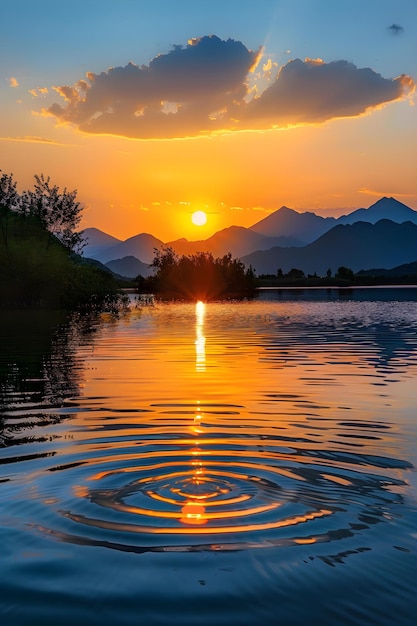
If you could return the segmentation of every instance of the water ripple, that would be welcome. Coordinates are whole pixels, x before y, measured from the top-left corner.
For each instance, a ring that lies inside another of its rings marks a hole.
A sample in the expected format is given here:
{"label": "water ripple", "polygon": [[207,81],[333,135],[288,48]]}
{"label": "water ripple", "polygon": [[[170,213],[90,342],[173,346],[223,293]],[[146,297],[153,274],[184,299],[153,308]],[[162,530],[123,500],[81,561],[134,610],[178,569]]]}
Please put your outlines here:
{"label": "water ripple", "polygon": [[[49,355],[25,364],[23,349],[13,354],[11,341],[0,366],[0,481],[2,500],[0,527],[5,567],[1,586],[20,608],[22,588],[29,595],[37,624],[52,601],[60,623],[73,623],[77,605],[95,626],[102,615],[92,616],[91,597],[115,611],[115,624],[126,608],[125,624],[133,623],[144,606],[146,623],[167,623],[167,607],[177,603],[181,624],[234,623],[277,623],[277,604],[282,623],[356,624],[390,625],[397,614],[409,619],[414,591],[411,574],[415,552],[415,381],[417,352],[415,303],[379,305],[347,302],[320,303],[248,303],[240,305],[210,304],[203,319],[191,305],[169,305],[136,312],[122,320],[102,321],[83,333],[69,332],[52,341]],[[390,608],[386,621],[379,606],[388,599]],[[363,587],[366,598],[353,602]],[[27,616],[11,624],[31,623]],[[59,590],[51,601],[50,589]],[[229,601],[230,615],[224,612]]]}
{"label": "water ripple", "polygon": [[[179,414],[173,424],[164,411],[173,403],[154,404],[145,422],[130,423],[123,420],[125,412],[108,414],[105,422],[90,423],[89,432],[78,431],[79,437],[70,454],[64,450],[52,457],[47,451],[26,457],[27,461],[43,458],[49,461],[24,479],[38,486],[31,498],[38,501],[39,520],[31,523],[33,528],[61,541],[87,545],[100,545],[130,551],[177,551],[262,549],[330,542],[363,533],[369,526],[388,520],[391,510],[401,504],[404,481],[380,470],[408,470],[412,464],[395,458],[325,449],[311,438],[290,436],[255,421],[250,428],[237,430],[222,420],[229,417],[231,405],[213,403],[195,404],[176,402]],[[19,464],[25,456],[3,456],[1,463]],[[245,417],[245,408],[233,405],[240,416]],[[347,422],[338,425],[353,430],[355,423]],[[58,472],[64,476],[59,482],[54,477]],[[19,472],[11,481],[19,481]],[[65,483],[64,498],[62,491],[63,479]]]}

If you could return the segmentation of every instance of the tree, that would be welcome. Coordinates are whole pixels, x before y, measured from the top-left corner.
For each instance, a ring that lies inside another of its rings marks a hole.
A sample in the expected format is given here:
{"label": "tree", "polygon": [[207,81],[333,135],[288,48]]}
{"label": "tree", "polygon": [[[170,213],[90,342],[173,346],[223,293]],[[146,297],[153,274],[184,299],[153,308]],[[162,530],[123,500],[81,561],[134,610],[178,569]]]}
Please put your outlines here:
{"label": "tree", "polygon": [[62,194],[57,186],[52,186],[49,179],[37,175],[35,189],[19,195],[12,175],[0,173],[0,307],[29,307],[70,308],[77,306],[115,306],[118,301],[118,287],[111,273],[87,264],[75,251],[80,248],[80,234],[73,231],[80,222],[81,205],[76,201],[76,191],[68,192],[65,188]]}
{"label": "tree", "polygon": [[5,174],[3,173],[0,178],[0,208],[9,208],[13,210],[17,210],[20,202],[20,197],[16,189],[16,183],[13,179],[13,174]]}
{"label": "tree", "polygon": [[339,267],[335,276],[338,279],[352,281],[354,280],[354,275],[353,270],[344,266],[340,266],[342,267]]}
{"label": "tree", "polygon": [[249,297],[253,295],[255,279],[253,269],[246,270],[244,264],[239,260],[233,259],[230,253],[215,259],[211,253],[205,252],[199,252],[190,256],[178,256],[171,248],[167,247],[162,250],[155,250],[155,256],[151,266],[156,269],[155,274],[147,279],[145,285],[147,291],[157,293],[166,299],[173,299],[177,298],[186,300],[201,299],[206,301],[225,298],[227,299]]}
{"label": "tree", "polygon": [[293,280],[304,278],[305,276],[304,272],[301,269],[293,268],[286,274],[286,278]]}
{"label": "tree", "polygon": [[66,188],[61,192],[58,186],[51,184],[50,177],[46,178],[42,175],[35,175],[35,184],[33,190],[23,192],[18,209],[20,213],[37,218],[48,232],[59,240],[68,250],[78,252],[83,248],[83,242],[81,233],[75,231],[80,222],[82,208],[80,203],[76,200],[77,194],[76,190],[69,192]]}
{"label": "tree", "polygon": [[16,183],[13,179],[13,175],[2,174],[0,178],[0,224],[1,228],[0,239],[0,244],[6,251],[8,250],[10,225],[11,219],[13,215],[12,210],[16,211],[19,207],[20,199],[16,189]]}
{"label": "tree", "polygon": [[329,268],[326,273],[327,278],[331,278],[332,274],[332,272],[330,268]]}

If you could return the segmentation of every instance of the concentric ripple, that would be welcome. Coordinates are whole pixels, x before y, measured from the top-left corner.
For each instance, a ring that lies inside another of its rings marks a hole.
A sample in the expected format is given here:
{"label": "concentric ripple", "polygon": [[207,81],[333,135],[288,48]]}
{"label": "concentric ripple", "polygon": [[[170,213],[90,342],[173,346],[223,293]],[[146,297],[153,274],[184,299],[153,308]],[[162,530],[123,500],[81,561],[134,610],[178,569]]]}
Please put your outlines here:
{"label": "concentric ripple", "polygon": [[[376,525],[388,524],[402,513],[408,471],[412,466],[405,455],[403,437],[391,406],[402,408],[393,391],[398,377],[408,386],[415,363],[414,309],[396,310],[392,323],[380,322],[375,307],[367,310],[373,320],[371,337],[367,316],[361,317],[362,309],[316,305],[314,314],[297,306],[266,305],[241,309],[219,305],[211,307],[169,306],[101,328],[92,356],[84,353],[86,372],[80,372],[78,351],[71,362],[78,375],[69,378],[85,382],[77,396],[72,386],[60,404],[52,406],[44,393],[39,403],[10,402],[5,415],[4,442],[0,461],[7,512],[13,521],[25,519],[25,527],[59,541],[137,552],[158,551],[239,550],[315,544],[346,540],[342,549],[351,551],[350,538],[371,536]],[[58,380],[63,360],[57,368],[51,367],[46,380]],[[19,454],[12,450],[19,444]]]}
{"label": "concentric ripple", "polygon": [[[185,403],[176,407],[175,422],[168,416],[170,406],[164,406],[165,412],[149,411],[135,430],[120,414],[111,416],[73,450],[70,462],[51,463],[33,479],[38,488],[35,498],[48,508],[31,526],[62,541],[87,545],[101,545],[127,551],[160,551],[231,550],[322,543],[350,537],[390,518],[402,501],[401,490],[405,483],[389,473],[409,468],[409,464],[399,460],[355,453],[329,452],[307,437],[289,437],[276,428],[266,428],[262,419],[251,416],[252,428],[240,428],[230,422],[231,405],[222,405],[194,407]],[[61,481],[57,481],[57,472],[67,484],[64,499]],[[238,412],[234,406],[238,419],[246,414],[244,407]],[[55,488],[58,496],[46,498]],[[190,420],[191,407],[196,415]]]}

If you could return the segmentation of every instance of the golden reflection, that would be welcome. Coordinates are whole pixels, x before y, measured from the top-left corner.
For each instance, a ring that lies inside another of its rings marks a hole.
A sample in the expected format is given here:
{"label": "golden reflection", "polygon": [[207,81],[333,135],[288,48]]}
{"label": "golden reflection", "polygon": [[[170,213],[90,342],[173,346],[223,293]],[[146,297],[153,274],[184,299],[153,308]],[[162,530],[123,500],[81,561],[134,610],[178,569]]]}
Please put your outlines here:
{"label": "golden reflection", "polygon": [[189,501],[183,506],[181,510],[182,516],[180,521],[187,524],[203,524],[207,522],[207,518],[205,516],[205,507],[201,503],[193,501]]}
{"label": "golden reflection", "polygon": [[195,342],[196,350],[196,371],[206,371],[205,362],[205,347],[204,324],[205,310],[206,304],[199,300],[196,304],[196,338]]}
{"label": "golden reflection", "polygon": [[[194,494],[188,496],[186,503],[182,506],[180,522],[185,524],[202,525],[206,523],[209,517],[206,512],[206,508],[202,502],[204,502],[215,495],[216,491],[213,492],[210,480],[207,486],[204,474],[204,468],[199,458],[201,454],[199,435],[203,434],[204,430],[201,426],[201,421],[203,414],[200,407],[197,407],[191,428],[195,436],[194,443],[194,447],[191,451],[191,459],[190,464],[192,471],[191,483],[197,488]],[[204,347],[205,339],[202,333],[204,321],[205,306],[203,302],[199,301],[196,305],[196,330],[197,334],[196,345],[196,370],[199,371],[199,366],[203,365],[203,372],[205,369],[205,356]],[[199,352],[202,346],[203,353]]]}

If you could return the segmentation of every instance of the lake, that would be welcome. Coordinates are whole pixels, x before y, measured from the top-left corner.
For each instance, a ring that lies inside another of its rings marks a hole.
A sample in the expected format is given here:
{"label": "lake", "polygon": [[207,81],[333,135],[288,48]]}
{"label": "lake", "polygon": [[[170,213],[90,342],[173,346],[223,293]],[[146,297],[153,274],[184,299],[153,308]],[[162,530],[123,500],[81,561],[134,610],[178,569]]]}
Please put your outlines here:
{"label": "lake", "polygon": [[113,626],[147,625],[339,625],[412,626],[417,612],[417,480],[417,288],[344,290],[263,290],[253,302],[134,305],[125,316],[65,317],[56,313],[0,312],[0,531],[1,535],[0,616],[1,626],[52,625]]}

